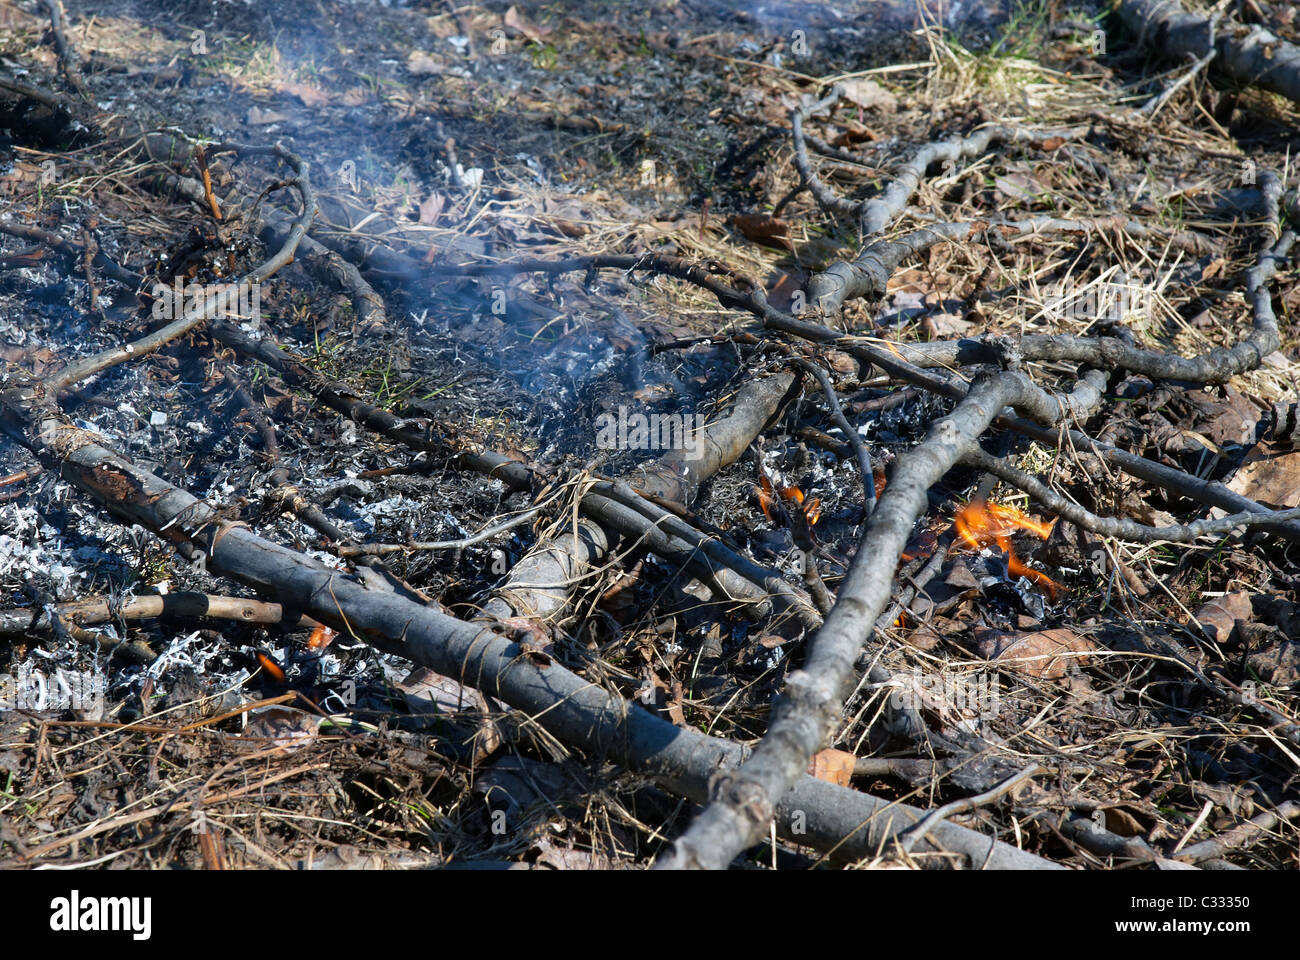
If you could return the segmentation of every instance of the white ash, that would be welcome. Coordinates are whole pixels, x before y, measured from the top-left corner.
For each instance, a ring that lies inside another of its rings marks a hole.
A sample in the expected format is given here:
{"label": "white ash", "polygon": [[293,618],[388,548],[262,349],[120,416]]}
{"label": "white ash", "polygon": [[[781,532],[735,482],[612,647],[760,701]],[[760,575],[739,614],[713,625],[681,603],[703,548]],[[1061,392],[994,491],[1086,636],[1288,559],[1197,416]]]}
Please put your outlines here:
{"label": "white ash", "polygon": [[185,636],[173,639],[165,650],[144,670],[142,675],[157,681],[170,666],[183,666],[199,674],[205,672],[207,660],[213,655],[212,649],[217,645],[211,644],[206,656],[203,646],[195,644],[200,635],[197,630]]}
{"label": "white ash", "polygon": [[49,545],[36,534],[28,543],[7,534],[0,534],[0,576],[30,581],[37,577],[47,578],[58,599],[64,599],[77,595],[77,584],[85,577],[81,571],[60,561],[59,556],[65,556],[63,538],[56,535],[48,539]]}
{"label": "white ash", "polygon": [[778,487],[788,486],[787,481],[779,466],[784,460],[783,451],[775,448],[763,449],[762,460],[764,470],[773,484]]}

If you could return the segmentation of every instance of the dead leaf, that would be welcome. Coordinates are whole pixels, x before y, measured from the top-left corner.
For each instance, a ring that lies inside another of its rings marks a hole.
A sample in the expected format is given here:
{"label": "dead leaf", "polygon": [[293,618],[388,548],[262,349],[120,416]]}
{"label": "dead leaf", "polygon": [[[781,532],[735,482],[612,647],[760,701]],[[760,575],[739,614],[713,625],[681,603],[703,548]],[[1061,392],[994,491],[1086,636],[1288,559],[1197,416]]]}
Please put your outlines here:
{"label": "dead leaf", "polygon": [[1271,442],[1265,441],[1253,448],[1242,465],[1227,484],[1230,490],[1276,509],[1284,509],[1300,505],[1300,451],[1283,451]]}
{"label": "dead leaf", "polygon": [[510,630],[513,638],[520,646],[521,651],[539,666],[548,666],[554,653],[554,643],[548,634],[538,625],[537,621],[527,617],[503,618],[500,622]]}
{"label": "dead leaf", "polygon": [[[792,310],[798,308],[797,312],[801,312],[806,306],[806,294],[804,293],[807,277],[803,271],[797,270],[790,272],[782,272],[777,277],[776,282],[770,286],[768,293],[769,303],[778,310]],[[796,297],[800,302],[796,304]]]}
{"label": "dead leaf", "polygon": [[473,786],[474,791],[482,794],[496,809],[507,808],[512,815],[537,803],[554,803],[574,791],[576,786],[564,772],[560,765],[518,756],[504,756],[492,762],[481,771]]}
{"label": "dead leaf", "polygon": [[577,238],[585,236],[590,232],[590,227],[583,223],[561,219],[556,219],[551,222],[551,225],[562,234],[571,238]]}
{"label": "dead leaf", "polygon": [[923,319],[921,324],[923,332],[932,340],[966,337],[976,324],[949,313],[941,313],[927,316]]}
{"label": "dead leaf", "polygon": [[944,617],[932,616],[927,620],[918,624],[913,630],[904,637],[904,642],[911,647],[922,650],[931,650],[960,630],[960,625],[954,621]]}
{"label": "dead leaf", "polygon": [[328,93],[308,84],[296,83],[284,83],[280,89],[295,96],[306,106],[319,106],[329,103],[331,98]]}
{"label": "dead leaf", "polygon": [[1088,658],[1082,655],[1099,649],[1094,641],[1068,628],[1058,628],[1032,632],[1017,632],[1011,633],[985,628],[976,628],[975,635],[980,655],[1025,675],[1046,679],[1059,679],[1065,676],[1071,661],[1086,663]]}
{"label": "dead leaf", "polygon": [[1236,591],[1213,599],[1203,604],[1193,612],[1193,616],[1211,640],[1221,643],[1226,642],[1233,633],[1237,620],[1250,620],[1252,613],[1252,605],[1249,595],[1242,591]]}
{"label": "dead leaf", "polygon": [[425,667],[416,667],[402,680],[393,685],[403,696],[410,711],[414,713],[444,713],[451,714],[482,709],[484,702],[481,695],[475,690]]}
{"label": "dead leaf", "polygon": [[446,202],[446,198],[441,193],[433,192],[419,206],[419,223],[429,225],[436,223]]}
{"label": "dead leaf", "polygon": [[823,354],[823,358],[832,371],[841,376],[852,375],[858,373],[858,363],[853,357],[841,351],[829,350]]}
{"label": "dead leaf", "polygon": [[852,753],[833,749],[825,749],[811,757],[807,772],[816,778],[844,787],[849,787],[856,760]]}
{"label": "dead leaf", "polygon": [[267,740],[271,743],[258,743],[259,748],[272,744],[294,750],[301,748],[318,735],[321,717],[303,710],[283,705],[273,705],[249,711],[249,720],[239,737],[248,740]]}
{"label": "dead leaf", "polygon": [[932,279],[929,271],[919,266],[912,266],[896,272],[890,277],[887,283],[887,292],[892,295],[905,292],[923,294],[933,289]]}
{"label": "dead leaf", "polygon": [[845,98],[857,105],[864,108],[876,107],[887,113],[893,113],[898,107],[897,96],[876,82],[867,78],[854,78],[842,82],[841,85]]}
{"label": "dead leaf", "polygon": [[1280,639],[1247,657],[1248,675],[1259,678],[1263,683],[1282,688],[1294,688],[1300,675],[1300,642]]}
{"label": "dead leaf", "polygon": [[1180,432],[1182,436],[1192,440],[1199,444],[1210,452],[1218,456],[1226,458],[1227,454],[1220,446],[1194,430],[1185,429]]}
{"label": "dead leaf", "polygon": [[534,862],[538,866],[546,866],[558,870],[604,870],[611,869],[611,864],[607,857],[597,851],[576,849],[571,845],[562,848],[555,845],[548,838],[543,838],[537,846],[541,851]]}
{"label": "dead leaf", "polygon": [[20,9],[15,3],[2,3],[0,7],[0,27],[6,30],[43,28],[48,29],[48,22],[35,17]]}
{"label": "dead leaf", "polygon": [[1009,172],[1005,175],[997,177],[995,181],[995,189],[1008,199],[1029,203],[1037,201],[1047,190],[1045,186],[1033,176],[1026,172]]}
{"label": "dead leaf", "polygon": [[434,59],[427,54],[419,51],[414,51],[408,56],[407,67],[408,72],[413,76],[440,75],[446,73],[448,68],[442,63]]}
{"label": "dead leaf", "polygon": [[790,224],[786,221],[764,214],[737,214],[728,219],[729,224],[740,230],[746,238],[756,243],[789,251],[793,249],[793,245],[789,238]]}
{"label": "dead leaf", "polygon": [[845,125],[845,129],[835,135],[830,141],[833,146],[842,147],[850,147],[863,142],[873,142],[881,138],[874,130],[848,120]]}
{"label": "dead leaf", "polygon": [[1119,836],[1128,837],[1144,836],[1150,828],[1142,823],[1138,816],[1141,812],[1127,807],[1116,805],[1099,809],[1104,817],[1106,830]]}
{"label": "dead leaf", "polygon": [[504,25],[517,31],[533,42],[542,43],[545,36],[551,32],[551,28],[547,27],[543,28],[530,23],[524,16],[519,13],[517,7],[512,5],[505,14],[503,20]]}
{"label": "dead leaf", "polygon": [[1216,257],[1203,267],[1201,281],[1208,281],[1213,279],[1221,273],[1226,265],[1225,259],[1221,257]]}

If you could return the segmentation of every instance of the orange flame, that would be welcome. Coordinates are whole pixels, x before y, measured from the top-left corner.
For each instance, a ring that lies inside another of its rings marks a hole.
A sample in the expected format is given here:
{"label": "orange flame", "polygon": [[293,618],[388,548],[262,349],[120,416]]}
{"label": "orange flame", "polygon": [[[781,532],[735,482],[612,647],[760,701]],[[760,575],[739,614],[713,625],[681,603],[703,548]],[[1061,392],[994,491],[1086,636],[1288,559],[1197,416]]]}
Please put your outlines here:
{"label": "orange flame", "polygon": [[259,651],[255,651],[255,656],[267,674],[276,682],[284,682],[286,678],[285,671],[269,656]]}
{"label": "orange flame", "polygon": [[769,521],[776,521],[776,502],[773,496],[773,487],[764,473],[760,478],[760,486],[755,489],[759,505]]}
{"label": "orange flame", "polygon": [[[805,505],[805,496],[801,490],[793,485],[779,489],[779,497],[789,505],[801,509],[809,525],[815,525],[820,517],[820,498],[814,498]],[[769,520],[775,522],[778,517],[776,493],[766,475],[760,475],[760,486],[755,489],[760,507]]]}
{"label": "orange flame", "polygon": [[1014,507],[978,501],[974,501],[961,509],[954,518],[954,527],[964,542],[972,548],[977,550],[994,543],[1008,556],[1008,571],[1013,576],[1024,577],[1044,587],[1052,599],[1056,599],[1060,586],[1049,576],[1022,563],[1012,547],[1010,535],[1018,530],[1024,530],[1044,540],[1050,536],[1055,523],[1035,520]]}
{"label": "orange flame", "polygon": [[313,652],[321,652],[329,646],[335,635],[334,631],[322,624],[318,624],[313,629],[306,643],[307,649]]}

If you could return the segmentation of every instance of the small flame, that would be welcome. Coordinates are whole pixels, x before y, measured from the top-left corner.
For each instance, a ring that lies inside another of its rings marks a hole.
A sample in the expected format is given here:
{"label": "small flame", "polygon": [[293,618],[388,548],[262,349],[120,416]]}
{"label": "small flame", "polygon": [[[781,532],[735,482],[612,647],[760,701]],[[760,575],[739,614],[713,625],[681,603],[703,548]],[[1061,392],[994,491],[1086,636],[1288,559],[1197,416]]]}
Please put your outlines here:
{"label": "small flame", "polygon": [[284,682],[286,678],[285,671],[269,656],[259,651],[254,652],[257,660],[268,675],[276,682]]}
{"label": "small flame", "polygon": [[1008,571],[1013,576],[1024,577],[1044,587],[1052,599],[1056,599],[1060,586],[1049,576],[1022,563],[1012,547],[1010,535],[1020,529],[1045,540],[1049,537],[1056,521],[1046,522],[1035,520],[1014,507],[979,501],[975,501],[960,509],[954,520],[954,526],[962,540],[973,549],[978,550],[995,543],[1008,556]]}
{"label": "small flame", "polygon": [[[815,525],[820,517],[820,499],[815,497],[805,505],[805,496],[801,490],[793,485],[779,489],[779,496],[785,503],[802,511],[809,525]],[[779,513],[777,509],[777,494],[766,475],[760,475],[760,487],[755,490],[759,504],[764,514],[770,521],[777,522]]]}
{"label": "small flame", "polygon": [[326,649],[332,641],[335,635],[334,631],[322,624],[317,624],[313,629],[306,643],[307,649],[313,652],[319,653]]}
{"label": "small flame", "polygon": [[764,473],[760,478],[760,486],[755,490],[760,507],[769,521],[776,521],[776,501],[773,495],[773,487]]}

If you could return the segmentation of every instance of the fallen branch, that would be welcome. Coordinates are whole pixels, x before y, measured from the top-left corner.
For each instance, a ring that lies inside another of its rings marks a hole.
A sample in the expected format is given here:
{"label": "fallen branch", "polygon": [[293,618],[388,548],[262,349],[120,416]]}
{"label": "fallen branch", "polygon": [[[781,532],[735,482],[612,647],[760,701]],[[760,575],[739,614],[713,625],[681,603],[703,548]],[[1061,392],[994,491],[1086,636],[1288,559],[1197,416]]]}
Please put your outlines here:
{"label": "fallen branch", "polygon": [[1099,516],[1068,500],[1031,475],[998,458],[993,457],[978,449],[963,459],[968,465],[996,476],[1005,482],[1022,490],[1041,503],[1051,512],[1094,534],[1141,543],[1169,542],[1190,543],[1207,536],[1222,537],[1238,527],[1272,524],[1300,519],[1300,507],[1266,513],[1243,512],[1216,519],[1201,519],[1182,524],[1150,526],[1123,518]]}
{"label": "fallen branch", "polygon": [[910,854],[917,843],[924,839],[933,829],[939,823],[954,815],[970,811],[996,800],[1015,789],[1029,779],[1043,772],[1039,764],[1035,763],[1027,766],[1018,773],[989,790],[976,796],[955,800],[929,813],[925,819],[907,832],[902,844],[903,853]]}
{"label": "fallen branch", "polygon": [[1088,410],[1082,397],[1048,397],[1023,374],[1008,372],[977,380],[950,414],[933,424],[924,442],[900,455],[841,584],[835,606],[811,642],[803,667],[788,674],[783,693],[773,701],[767,732],[741,769],[717,778],[712,803],[675,842],[672,854],[661,858],[659,867],[722,869],[766,832],[777,803],[833,730],[854,679],[860,648],[891,598],[895,569],[916,521],[928,507],[927,491],[977,445],[978,438],[1006,406],[1016,406],[1051,424],[1076,405]]}
{"label": "fallen branch", "polygon": [[51,22],[51,33],[57,53],[60,66],[68,82],[82,99],[87,100],[92,99],[80,69],[80,58],[76,51],[67,41],[64,29],[65,18],[61,0],[45,0],[45,5],[49,13]]}
{"label": "fallen branch", "polygon": [[1173,855],[1175,859],[1196,863],[1218,858],[1234,850],[1243,849],[1266,836],[1274,826],[1300,817],[1300,803],[1289,800],[1281,804],[1274,811],[1265,811],[1226,831],[1220,836],[1190,845]]}
{"label": "fallen branch", "polygon": [[[469,624],[391,592],[369,589],[348,574],[327,567],[262,538],[243,526],[222,521],[208,505],[100,445],[98,437],[44,416],[30,445],[61,475],[126,522],[139,523],[168,540],[206,552],[209,569],[276,596],[279,601],[357,638],[470,685],[525,711],[560,740],[649,773],[671,789],[698,801],[706,797],[711,776],[742,761],[743,747],[674,725],[609,694],[545,657],[530,657],[494,623]],[[873,855],[925,813],[804,776],[781,802],[781,836],[853,859]],[[943,823],[926,846],[964,854],[972,864],[988,868],[1059,869],[1055,864],[957,825]],[[25,421],[28,410],[22,406],[9,412]]]}
{"label": "fallen branch", "polygon": [[1165,56],[1182,59],[1187,57],[1202,58],[1212,51],[1217,53],[1218,69],[1240,83],[1255,85],[1300,103],[1300,48],[1279,38],[1263,27],[1221,22],[1216,31],[1211,19],[1186,11],[1177,0],[1121,0],[1117,7],[1120,18],[1137,36],[1139,43]]}
{"label": "fallen branch", "polygon": [[[173,305],[182,316],[153,333],[134,342],[110,349],[72,364],[57,374],[46,379],[41,385],[42,393],[53,398],[85,379],[113,366],[155,351],[223,312],[228,300],[222,292],[213,292],[197,310],[185,310],[180,303]],[[309,164],[280,147],[269,147],[224,144],[212,149],[212,153],[231,151],[253,154],[272,153],[293,167],[296,175],[292,182],[299,192],[302,202],[302,210],[284,244],[269,259],[237,280],[236,284],[258,284],[292,261],[296,250],[312,221],[315,210],[315,193],[309,182]]]}
{"label": "fallen branch", "polygon": [[[691,503],[700,484],[740,456],[777,411],[795,379],[788,373],[749,381],[738,392],[729,415],[700,429],[689,443],[629,472],[624,482],[653,495],[684,504]],[[597,524],[579,522],[571,532],[540,541],[517,563],[495,597],[484,606],[484,615],[504,619],[523,616],[549,623],[567,608],[574,586],[601,563],[612,547],[614,531],[599,529]],[[597,501],[585,507],[584,512],[603,509]]]}
{"label": "fallen branch", "polygon": [[[284,622],[282,605],[250,599],[192,592],[178,592],[160,595],[135,597],[116,602],[108,598],[74,601],[53,606],[54,615],[71,624],[84,627],[122,620],[139,620],[166,617],[205,618],[269,624]],[[32,607],[21,609],[0,610],[0,635],[46,633],[53,629],[49,608]],[[301,626],[310,625],[310,621],[294,620],[290,625]]]}

